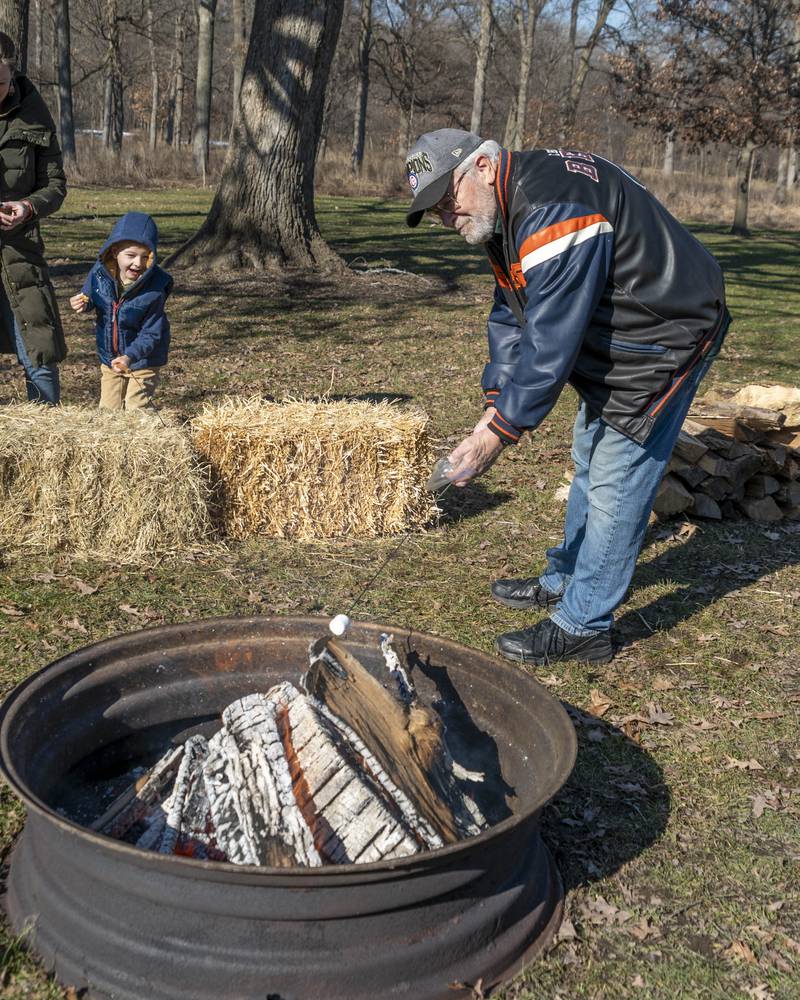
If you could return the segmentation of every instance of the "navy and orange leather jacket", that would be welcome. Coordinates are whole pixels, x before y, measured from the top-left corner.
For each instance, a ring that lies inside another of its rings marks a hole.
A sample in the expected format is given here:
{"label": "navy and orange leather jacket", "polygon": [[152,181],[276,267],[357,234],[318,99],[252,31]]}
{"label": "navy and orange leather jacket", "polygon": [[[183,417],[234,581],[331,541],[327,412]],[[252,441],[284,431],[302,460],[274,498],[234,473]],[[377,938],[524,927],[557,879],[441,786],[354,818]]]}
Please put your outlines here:
{"label": "navy and orange leather jacket", "polygon": [[481,379],[485,400],[498,411],[489,426],[506,444],[516,442],[524,430],[536,428],[554,405],[568,381],[593,413],[636,442],[644,443],[691,369],[718,351],[729,325],[722,271],[715,259],[634,177],[601,156],[566,150],[538,150],[519,153],[501,152],[495,185],[498,208],[498,231],[486,247],[496,279],[494,304],[488,320],[489,360]]}

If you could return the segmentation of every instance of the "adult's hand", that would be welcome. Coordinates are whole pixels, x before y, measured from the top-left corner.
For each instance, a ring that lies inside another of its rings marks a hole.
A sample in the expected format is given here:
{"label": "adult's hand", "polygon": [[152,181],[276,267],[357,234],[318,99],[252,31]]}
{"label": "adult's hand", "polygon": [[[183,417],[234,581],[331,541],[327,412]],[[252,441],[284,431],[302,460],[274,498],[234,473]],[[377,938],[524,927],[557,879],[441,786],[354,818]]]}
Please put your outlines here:
{"label": "adult's hand", "polygon": [[485,409],[481,418],[475,426],[472,433],[474,433],[489,425],[496,412],[495,407],[490,406]]}
{"label": "adult's hand", "polygon": [[482,426],[474,430],[472,434],[461,442],[448,457],[454,471],[450,477],[455,486],[464,487],[468,482],[487,471],[499,456],[503,448],[501,441],[493,432]]}
{"label": "adult's hand", "polygon": [[27,219],[32,214],[30,206],[28,203],[21,201],[8,201],[0,204],[0,229],[7,230],[19,225]]}

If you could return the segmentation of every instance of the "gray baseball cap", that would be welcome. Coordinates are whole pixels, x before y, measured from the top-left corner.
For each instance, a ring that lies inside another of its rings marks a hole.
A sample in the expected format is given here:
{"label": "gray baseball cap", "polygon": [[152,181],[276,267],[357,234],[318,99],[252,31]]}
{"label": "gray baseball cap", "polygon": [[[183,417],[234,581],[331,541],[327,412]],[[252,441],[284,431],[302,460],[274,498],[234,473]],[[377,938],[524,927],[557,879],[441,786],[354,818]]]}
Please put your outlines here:
{"label": "gray baseball cap", "polygon": [[414,198],[406,217],[407,225],[414,228],[419,224],[425,211],[433,207],[446,193],[454,169],[483,143],[484,139],[476,134],[458,129],[446,128],[423,134],[409,151],[406,162],[408,180]]}

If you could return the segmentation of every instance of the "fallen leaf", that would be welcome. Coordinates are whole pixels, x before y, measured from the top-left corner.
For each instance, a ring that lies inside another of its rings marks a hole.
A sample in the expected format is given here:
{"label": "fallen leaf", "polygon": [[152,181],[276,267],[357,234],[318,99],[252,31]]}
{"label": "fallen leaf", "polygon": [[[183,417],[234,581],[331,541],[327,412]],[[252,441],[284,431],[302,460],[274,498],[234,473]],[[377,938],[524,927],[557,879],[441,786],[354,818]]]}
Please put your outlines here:
{"label": "fallen leaf", "polygon": [[539,684],[540,683],[547,687],[557,687],[562,686],[564,682],[563,678],[558,678],[555,674],[551,673],[548,677],[539,679]]}
{"label": "fallen leaf", "polygon": [[248,590],[247,599],[248,603],[252,603],[255,604],[263,602],[263,595],[259,592]]}
{"label": "fallen leaf", "polygon": [[743,961],[749,964],[757,964],[756,958],[751,948],[743,940],[735,940],[727,948],[723,950],[722,954],[729,958]]}
{"label": "fallen leaf", "polygon": [[27,613],[23,610],[14,604],[7,603],[9,604],[4,603],[0,605],[0,613],[10,617],[22,617]]}
{"label": "fallen leaf", "polygon": [[48,572],[33,574],[30,578],[31,580],[36,582],[51,583],[60,578],[57,575],[49,571]]}
{"label": "fallen leaf", "polygon": [[715,695],[711,697],[711,701],[716,708],[725,710],[738,707],[739,703],[738,701],[734,701],[720,696]]}
{"label": "fallen leaf", "polygon": [[65,628],[83,635],[88,634],[88,630],[83,625],[77,617],[72,619],[63,621],[62,624]]}
{"label": "fallen leaf", "polygon": [[602,718],[613,704],[612,700],[598,689],[591,689],[589,704],[587,708],[588,712],[598,718]]}
{"label": "fallen leaf", "polygon": [[752,816],[757,819],[762,816],[767,805],[767,801],[764,795],[759,793],[752,797]]}
{"label": "fallen leaf", "polygon": [[554,940],[557,943],[567,940],[575,940],[578,936],[576,930],[572,921],[567,918],[564,918]]}
{"label": "fallen leaf", "polygon": [[631,985],[636,988],[645,988],[645,981],[641,975],[637,975],[631,980]]}
{"label": "fallen leaf", "polygon": [[120,611],[133,616],[138,617],[143,617],[143,612],[139,609],[126,603],[122,603],[118,605]]}
{"label": "fallen leaf", "polygon": [[758,712],[752,713],[747,716],[747,719],[763,721],[781,718],[785,717],[786,713],[782,712],[768,711],[763,712]]}
{"label": "fallen leaf", "polygon": [[72,589],[85,596],[86,596],[96,593],[99,587],[88,584],[76,577],[72,577],[67,581],[67,585]]}
{"label": "fallen leaf", "polygon": [[704,732],[716,729],[718,727],[709,721],[701,718],[701,719],[692,720],[689,724],[689,728],[690,728],[698,732]]}
{"label": "fallen leaf", "polygon": [[653,703],[648,704],[649,716],[647,720],[650,724],[670,726],[674,724],[674,715],[661,709],[658,705]]}
{"label": "fallen leaf", "polygon": [[754,1000],[774,1000],[774,995],[770,992],[766,983],[761,983],[751,987],[746,987],[746,994]]}
{"label": "fallen leaf", "polygon": [[629,926],[627,931],[639,941],[644,941],[652,937],[656,938],[661,936],[661,932],[659,928],[655,926],[648,917],[644,916],[637,922]]}
{"label": "fallen leaf", "polygon": [[725,769],[734,769],[754,771],[762,771],[766,769],[756,760],[751,758],[745,761],[726,755]]}
{"label": "fallen leaf", "polygon": [[653,690],[660,691],[665,691],[674,689],[676,685],[672,681],[665,677],[659,675],[654,680],[652,684]]}

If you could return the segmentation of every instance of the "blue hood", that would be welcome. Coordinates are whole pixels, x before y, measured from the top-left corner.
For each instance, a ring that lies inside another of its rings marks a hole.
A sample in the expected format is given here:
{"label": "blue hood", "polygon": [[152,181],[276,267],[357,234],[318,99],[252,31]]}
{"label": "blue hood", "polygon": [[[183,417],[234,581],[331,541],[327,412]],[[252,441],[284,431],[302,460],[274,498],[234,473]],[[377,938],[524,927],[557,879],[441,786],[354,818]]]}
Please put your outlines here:
{"label": "blue hood", "polygon": [[155,256],[158,242],[158,228],[152,217],[145,213],[139,212],[128,212],[117,221],[99,253],[100,258],[113,244],[125,241],[129,241],[146,246]]}

